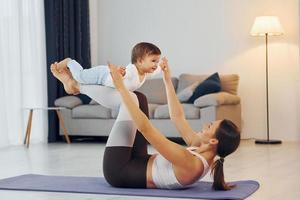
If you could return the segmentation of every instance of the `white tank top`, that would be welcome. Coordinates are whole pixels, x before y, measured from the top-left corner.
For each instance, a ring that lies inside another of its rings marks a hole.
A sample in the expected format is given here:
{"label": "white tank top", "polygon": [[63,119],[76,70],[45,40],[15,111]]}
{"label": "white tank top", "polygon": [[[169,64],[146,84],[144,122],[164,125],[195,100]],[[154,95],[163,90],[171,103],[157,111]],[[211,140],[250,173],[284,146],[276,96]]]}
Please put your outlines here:
{"label": "white tank top", "polygon": [[[152,173],[153,182],[157,188],[166,189],[175,189],[187,187],[180,184],[177,179],[174,172],[172,163],[165,159],[162,155],[158,154],[155,158],[153,162]],[[187,150],[201,160],[204,166],[204,170],[201,176],[198,180],[202,178],[208,173],[209,169],[209,165],[208,163],[204,157],[198,153],[194,151],[195,149],[196,151],[197,147],[188,147]]]}

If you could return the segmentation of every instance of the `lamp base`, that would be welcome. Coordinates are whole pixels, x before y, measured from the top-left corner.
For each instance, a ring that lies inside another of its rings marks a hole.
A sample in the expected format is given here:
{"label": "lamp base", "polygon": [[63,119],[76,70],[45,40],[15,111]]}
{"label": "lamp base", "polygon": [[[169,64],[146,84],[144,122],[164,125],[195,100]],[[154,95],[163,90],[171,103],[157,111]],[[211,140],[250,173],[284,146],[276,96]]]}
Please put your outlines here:
{"label": "lamp base", "polygon": [[280,140],[255,140],[255,144],[280,144],[283,142]]}

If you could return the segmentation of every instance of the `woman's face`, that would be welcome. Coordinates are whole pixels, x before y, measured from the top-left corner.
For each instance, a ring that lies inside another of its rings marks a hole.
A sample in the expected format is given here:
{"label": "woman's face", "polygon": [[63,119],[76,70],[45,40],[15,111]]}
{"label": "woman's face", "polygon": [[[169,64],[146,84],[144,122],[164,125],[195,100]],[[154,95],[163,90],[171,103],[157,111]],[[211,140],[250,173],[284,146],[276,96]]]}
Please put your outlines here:
{"label": "woman's face", "polygon": [[211,138],[212,139],[215,139],[216,137],[215,135],[216,131],[218,128],[221,122],[221,120],[217,120],[217,121],[212,122],[208,124],[204,125],[203,129],[198,134],[199,141],[196,143],[210,143]]}
{"label": "woman's face", "polygon": [[215,138],[215,133],[219,126],[221,122],[221,120],[216,120],[218,121],[215,121],[205,125],[204,126],[201,132],[203,136],[204,135],[206,137],[211,138]]}

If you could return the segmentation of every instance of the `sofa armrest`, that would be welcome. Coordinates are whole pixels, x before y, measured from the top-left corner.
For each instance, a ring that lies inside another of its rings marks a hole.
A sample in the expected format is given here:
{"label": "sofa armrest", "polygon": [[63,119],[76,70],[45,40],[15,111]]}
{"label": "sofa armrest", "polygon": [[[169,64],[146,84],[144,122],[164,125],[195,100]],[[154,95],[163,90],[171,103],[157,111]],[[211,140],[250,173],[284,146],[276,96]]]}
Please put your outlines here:
{"label": "sofa armrest", "polygon": [[194,101],[194,105],[201,108],[204,107],[212,106],[225,105],[235,105],[240,103],[240,97],[236,95],[231,94],[227,92],[220,92],[216,93],[213,93],[202,96],[198,98]]}
{"label": "sofa armrest", "polygon": [[55,100],[54,105],[58,107],[64,107],[72,109],[73,108],[77,106],[82,104],[82,100],[78,97],[74,96],[63,96],[65,97],[61,97]]}

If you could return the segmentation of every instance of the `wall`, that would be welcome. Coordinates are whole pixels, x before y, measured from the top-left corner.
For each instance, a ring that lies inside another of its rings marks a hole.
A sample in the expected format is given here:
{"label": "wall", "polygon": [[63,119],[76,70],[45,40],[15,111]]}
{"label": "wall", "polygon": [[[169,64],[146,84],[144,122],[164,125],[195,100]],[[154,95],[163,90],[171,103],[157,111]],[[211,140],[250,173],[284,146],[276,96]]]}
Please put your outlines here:
{"label": "wall", "polygon": [[92,64],[104,64],[108,61],[125,65],[130,61],[130,49],[137,43],[141,41],[153,42],[160,47],[164,55],[168,57],[174,77],[182,73],[209,74],[217,71],[221,73],[236,73],[240,75],[239,95],[242,99],[243,131],[243,138],[265,138],[266,130],[265,48],[264,38],[250,36],[249,32],[256,16],[265,15],[278,15],[286,33],[282,36],[269,38],[269,95],[270,117],[270,133],[272,138],[286,140],[300,140],[300,130],[299,119],[300,103],[299,40],[299,13],[298,0],[205,0],[166,0],[162,1],[156,0],[129,0],[125,1],[117,0],[90,0],[91,5],[92,49]]}

